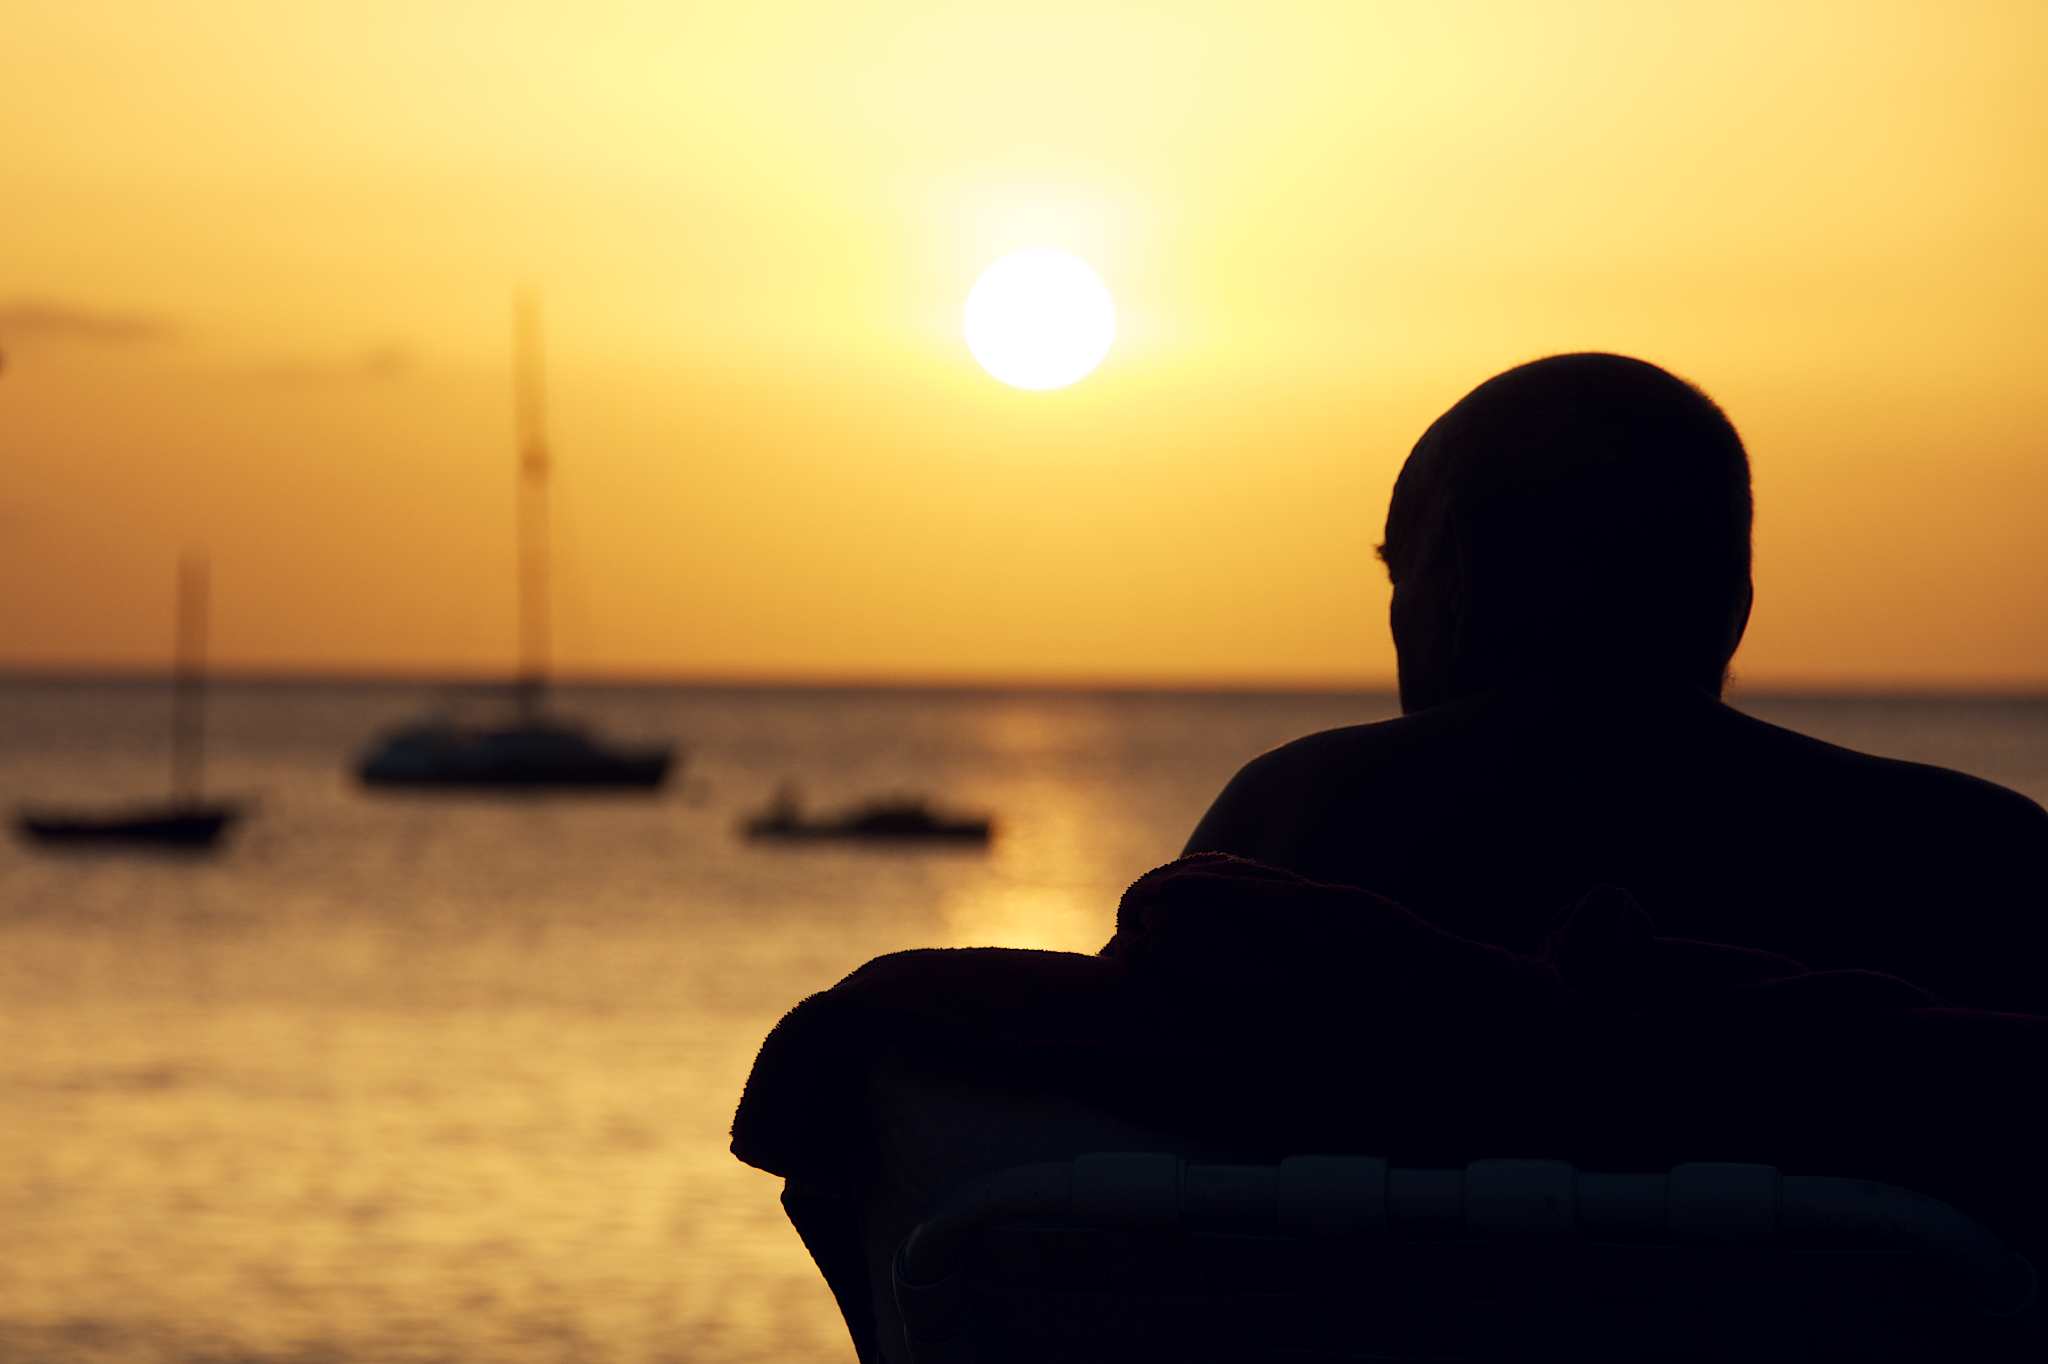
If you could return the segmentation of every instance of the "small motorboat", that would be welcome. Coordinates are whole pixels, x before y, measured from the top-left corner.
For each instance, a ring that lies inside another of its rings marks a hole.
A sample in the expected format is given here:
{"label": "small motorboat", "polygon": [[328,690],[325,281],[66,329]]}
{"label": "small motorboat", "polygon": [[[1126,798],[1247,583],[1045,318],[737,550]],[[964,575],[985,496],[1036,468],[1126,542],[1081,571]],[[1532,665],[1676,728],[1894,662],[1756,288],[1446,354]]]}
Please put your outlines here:
{"label": "small motorboat", "polygon": [[831,816],[806,817],[794,793],[786,787],[765,811],[746,820],[741,827],[748,838],[768,840],[870,842],[892,844],[927,842],[954,845],[985,845],[992,835],[993,821],[985,816],[942,815],[916,797],[890,798],[863,803]]}

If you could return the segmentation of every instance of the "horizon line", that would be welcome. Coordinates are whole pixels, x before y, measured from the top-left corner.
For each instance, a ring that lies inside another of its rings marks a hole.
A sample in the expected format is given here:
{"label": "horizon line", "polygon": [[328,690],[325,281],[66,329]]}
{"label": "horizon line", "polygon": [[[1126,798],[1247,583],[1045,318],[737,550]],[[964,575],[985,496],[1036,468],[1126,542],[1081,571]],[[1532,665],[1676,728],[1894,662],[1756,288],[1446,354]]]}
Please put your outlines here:
{"label": "horizon line", "polygon": [[[597,690],[674,689],[708,691],[890,691],[921,692],[1261,696],[1396,696],[1397,681],[1384,676],[1268,677],[1168,677],[1133,675],[849,674],[675,672],[620,670],[570,670],[549,676],[550,685]],[[1737,674],[1724,695],[1772,698],[1970,698],[1990,700],[2048,700],[2048,680],[1959,682],[1924,679],[1745,679]],[[245,686],[342,686],[480,689],[511,687],[518,679],[502,671],[385,668],[231,667],[207,671],[208,683]],[[177,677],[174,668],[156,665],[0,663],[0,685],[136,685],[169,683]]]}

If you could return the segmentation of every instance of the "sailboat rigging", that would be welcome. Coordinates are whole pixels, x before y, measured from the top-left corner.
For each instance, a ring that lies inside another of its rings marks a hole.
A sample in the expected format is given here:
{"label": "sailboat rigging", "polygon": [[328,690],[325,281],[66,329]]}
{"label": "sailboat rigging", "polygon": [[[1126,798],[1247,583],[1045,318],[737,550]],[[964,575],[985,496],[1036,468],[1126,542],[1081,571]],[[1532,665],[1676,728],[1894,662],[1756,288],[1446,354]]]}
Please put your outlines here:
{"label": "sailboat rigging", "polygon": [[673,744],[626,746],[609,743],[549,712],[547,700],[551,645],[549,485],[553,466],[547,440],[538,311],[531,297],[521,297],[515,307],[515,384],[519,658],[513,688],[515,714],[508,724],[478,725],[440,716],[419,720],[380,737],[362,758],[356,771],[365,784],[379,787],[500,789],[543,788],[654,789],[664,781],[677,759]]}
{"label": "sailboat rigging", "polygon": [[43,809],[25,809],[16,816],[21,834],[39,843],[70,846],[147,846],[196,851],[210,849],[243,812],[239,804],[206,800],[203,796],[206,643],[209,572],[205,558],[190,553],[181,560],[178,574],[171,755],[171,795],[169,800],[102,811]]}

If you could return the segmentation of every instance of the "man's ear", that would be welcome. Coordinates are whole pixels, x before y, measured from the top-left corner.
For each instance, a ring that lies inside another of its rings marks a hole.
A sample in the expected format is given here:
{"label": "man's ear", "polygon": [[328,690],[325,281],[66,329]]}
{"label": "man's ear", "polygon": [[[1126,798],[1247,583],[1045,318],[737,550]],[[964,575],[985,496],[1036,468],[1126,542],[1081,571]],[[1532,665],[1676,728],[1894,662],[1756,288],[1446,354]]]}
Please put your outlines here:
{"label": "man's ear", "polygon": [[1746,631],[1754,605],[1754,580],[1746,577],[1742,585],[1739,599],[1729,616],[1729,631],[1719,677],[1714,690],[1717,696],[1725,693],[1732,671],[1732,661]]}
{"label": "man's ear", "polygon": [[1746,577],[1742,585],[1738,611],[1731,614],[1731,630],[1728,651],[1731,658],[1743,639],[1752,613],[1754,602],[1754,578]]}

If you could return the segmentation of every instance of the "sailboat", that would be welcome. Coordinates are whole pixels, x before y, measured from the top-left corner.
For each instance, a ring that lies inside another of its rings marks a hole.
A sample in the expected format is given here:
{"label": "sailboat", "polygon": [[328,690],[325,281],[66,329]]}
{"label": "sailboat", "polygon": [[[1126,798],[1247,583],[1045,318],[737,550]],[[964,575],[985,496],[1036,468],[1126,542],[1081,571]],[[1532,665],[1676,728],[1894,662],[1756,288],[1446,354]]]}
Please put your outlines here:
{"label": "sailboat", "polygon": [[17,829],[26,838],[45,845],[75,847],[147,847],[192,851],[210,850],[243,812],[239,804],[205,800],[201,795],[204,739],[204,663],[208,577],[207,562],[194,554],[181,560],[178,582],[172,754],[172,794],[167,801],[103,809],[23,809],[17,813]]}
{"label": "sailboat", "polygon": [[520,298],[515,309],[515,389],[518,435],[518,513],[521,668],[513,687],[514,714],[502,723],[476,724],[449,717],[426,717],[380,736],[361,757],[356,772],[369,786],[429,789],[654,789],[664,781],[677,760],[673,744],[628,746],[610,743],[548,711],[547,676],[550,647],[548,528],[548,482],[551,469],[545,427],[537,310],[531,298]]}

